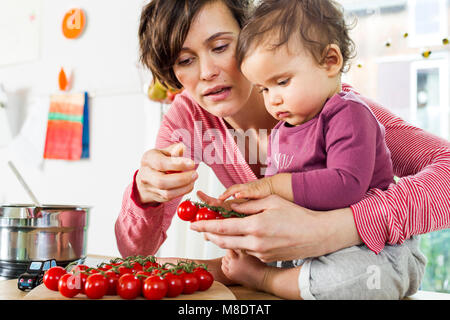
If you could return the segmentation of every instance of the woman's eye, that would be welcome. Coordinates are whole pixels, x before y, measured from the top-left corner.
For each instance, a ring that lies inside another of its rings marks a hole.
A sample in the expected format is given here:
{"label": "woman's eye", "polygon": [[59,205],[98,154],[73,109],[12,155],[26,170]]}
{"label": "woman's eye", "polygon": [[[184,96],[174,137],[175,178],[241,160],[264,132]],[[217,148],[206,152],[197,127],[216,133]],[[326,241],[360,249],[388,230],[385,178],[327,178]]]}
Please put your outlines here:
{"label": "woman's eye", "polygon": [[182,66],[186,66],[190,64],[191,64],[193,59],[191,58],[188,58],[184,59],[180,59],[177,63],[177,65]]}
{"label": "woman's eye", "polygon": [[280,81],[279,80],[277,84],[282,86],[286,85],[290,82],[290,78],[285,79]]}
{"label": "woman's eye", "polygon": [[227,44],[213,48],[213,51],[217,53],[218,53],[222,52],[226,50],[228,46],[228,44]]}

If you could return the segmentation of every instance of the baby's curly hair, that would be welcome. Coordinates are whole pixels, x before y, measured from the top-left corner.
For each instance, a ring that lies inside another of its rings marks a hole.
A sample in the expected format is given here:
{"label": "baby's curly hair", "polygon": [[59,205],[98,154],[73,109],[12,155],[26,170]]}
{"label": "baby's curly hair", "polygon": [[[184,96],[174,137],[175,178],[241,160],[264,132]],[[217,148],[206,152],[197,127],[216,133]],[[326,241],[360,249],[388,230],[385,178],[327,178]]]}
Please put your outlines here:
{"label": "baby's curly hair", "polygon": [[241,31],[236,51],[236,56],[239,67],[248,53],[252,50],[256,44],[264,44],[275,50],[288,42],[294,36],[298,36],[302,44],[312,55],[319,65],[323,64],[326,55],[325,51],[330,44],[339,46],[343,59],[342,73],[348,71],[350,59],[354,58],[355,46],[349,35],[350,26],[345,21],[343,10],[339,4],[332,0],[261,0],[246,25]]}

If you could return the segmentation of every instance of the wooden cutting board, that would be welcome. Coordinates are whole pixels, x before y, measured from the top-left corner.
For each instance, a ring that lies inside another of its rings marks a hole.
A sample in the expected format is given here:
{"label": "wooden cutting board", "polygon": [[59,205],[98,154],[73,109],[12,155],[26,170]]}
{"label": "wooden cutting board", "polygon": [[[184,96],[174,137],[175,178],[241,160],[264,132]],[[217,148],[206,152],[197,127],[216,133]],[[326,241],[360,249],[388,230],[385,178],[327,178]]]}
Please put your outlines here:
{"label": "wooden cutting board", "polygon": [[[167,300],[236,300],[236,298],[232,292],[224,285],[216,281],[214,281],[213,285],[209,289],[205,291],[198,291],[192,294],[187,295],[183,294],[177,297],[173,298],[164,298]],[[77,299],[75,300],[89,299],[83,294],[79,294],[73,298],[67,298],[61,295],[59,292],[50,290],[42,284],[32,290],[22,298],[28,300],[70,300]],[[106,300],[123,300],[118,296],[104,296],[103,299]],[[139,300],[144,300],[144,297],[138,297]]]}
{"label": "wooden cutting board", "polygon": [[28,293],[18,289],[18,281],[17,279],[14,279],[10,280],[0,280],[0,300],[18,300],[23,299],[23,297]]}

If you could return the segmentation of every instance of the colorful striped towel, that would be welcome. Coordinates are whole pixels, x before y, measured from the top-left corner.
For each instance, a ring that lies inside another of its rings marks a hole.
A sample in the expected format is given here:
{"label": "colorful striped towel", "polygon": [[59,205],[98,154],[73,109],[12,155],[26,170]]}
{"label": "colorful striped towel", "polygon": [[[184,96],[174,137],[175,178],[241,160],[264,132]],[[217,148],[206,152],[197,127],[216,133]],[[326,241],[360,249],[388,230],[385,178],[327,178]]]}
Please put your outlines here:
{"label": "colorful striped towel", "polygon": [[88,108],[88,93],[70,94],[56,94],[51,96],[44,155],[44,159],[78,160],[89,157],[89,141]]}

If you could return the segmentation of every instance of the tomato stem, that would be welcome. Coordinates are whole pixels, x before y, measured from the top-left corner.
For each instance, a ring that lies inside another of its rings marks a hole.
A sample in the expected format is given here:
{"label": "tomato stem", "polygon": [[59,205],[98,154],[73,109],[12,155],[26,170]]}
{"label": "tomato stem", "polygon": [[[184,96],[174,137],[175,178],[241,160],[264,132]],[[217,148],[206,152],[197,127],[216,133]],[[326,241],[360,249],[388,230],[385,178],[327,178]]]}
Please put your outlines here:
{"label": "tomato stem", "polygon": [[226,210],[225,208],[217,206],[211,206],[206,203],[202,202],[193,202],[195,205],[201,208],[201,207],[205,207],[209,209],[217,212],[223,216],[225,218],[229,218],[233,217],[242,218],[247,216],[247,215],[236,212],[232,210]]}

